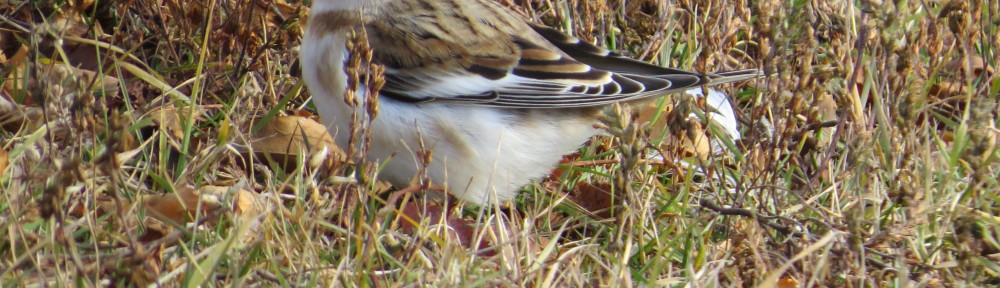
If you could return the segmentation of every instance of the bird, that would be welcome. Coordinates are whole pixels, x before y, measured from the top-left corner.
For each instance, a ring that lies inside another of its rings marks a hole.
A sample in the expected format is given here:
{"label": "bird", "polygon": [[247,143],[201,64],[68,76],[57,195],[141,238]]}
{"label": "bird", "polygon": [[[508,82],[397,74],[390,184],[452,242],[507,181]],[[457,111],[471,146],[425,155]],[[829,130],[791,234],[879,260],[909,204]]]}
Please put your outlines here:
{"label": "bird", "polygon": [[[758,69],[702,73],[660,66],[626,57],[544,25],[532,23],[516,12],[491,0],[314,0],[299,50],[303,78],[323,122],[340,146],[348,145],[353,117],[359,108],[344,101],[347,89],[356,89],[359,98],[378,97],[378,114],[367,127],[370,138],[367,161],[385,161],[377,177],[397,187],[408,187],[419,174],[468,204],[487,205],[512,201],[522,187],[549,174],[562,158],[602,131],[597,125],[604,109],[613,105],[653,99],[688,89],[762,77]],[[348,87],[348,77],[344,69],[350,52],[346,44],[351,34],[364,28],[371,50],[371,61],[383,67],[384,83],[377,95],[369,95],[357,87]],[[421,158],[421,149],[432,151],[430,163]]]}

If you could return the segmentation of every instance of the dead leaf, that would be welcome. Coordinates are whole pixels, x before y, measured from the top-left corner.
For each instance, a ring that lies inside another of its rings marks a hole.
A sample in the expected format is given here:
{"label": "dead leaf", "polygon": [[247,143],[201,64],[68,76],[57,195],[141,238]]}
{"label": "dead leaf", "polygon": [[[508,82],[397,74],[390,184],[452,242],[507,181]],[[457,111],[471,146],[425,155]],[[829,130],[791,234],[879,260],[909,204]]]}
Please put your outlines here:
{"label": "dead leaf", "polygon": [[638,111],[638,117],[635,119],[640,123],[648,123],[653,121],[658,112],[661,113],[660,120],[652,124],[651,131],[663,131],[666,127],[662,118],[667,112],[672,111],[674,107],[673,102],[669,102],[664,104],[662,109],[660,109],[659,104],[655,101],[650,101],[638,106],[635,110]]}
{"label": "dead leaf", "polygon": [[148,221],[144,221],[145,225],[145,232],[136,239],[142,243],[148,243],[160,239],[169,234],[173,232],[174,226],[168,225],[158,221],[150,219],[145,219]]}
{"label": "dead leaf", "polygon": [[413,233],[416,228],[422,223],[428,224],[441,223],[442,215],[444,211],[444,207],[434,204],[423,205],[422,203],[418,203],[410,202],[400,209],[400,214],[397,218],[398,228],[405,233]]}
{"label": "dead leaf", "polygon": [[941,82],[933,85],[929,88],[928,93],[931,96],[939,100],[945,100],[945,102],[953,102],[951,101],[947,101],[948,98],[955,97],[960,97],[966,95],[965,89],[965,85],[961,83],[957,82]]}
{"label": "dead leaf", "polygon": [[696,119],[688,119],[680,123],[679,127],[672,128],[678,132],[665,135],[660,146],[667,151],[674,151],[682,157],[695,156],[703,160],[708,159],[712,154],[712,148],[707,132],[703,129],[701,121]]}
{"label": "dead leaf", "polygon": [[[145,114],[144,116],[152,119],[156,127],[162,132],[170,136],[170,144],[179,150],[180,142],[184,137],[185,133],[183,123],[186,121],[188,113],[194,113],[193,121],[198,122],[206,120],[203,116],[205,114],[201,107],[196,105],[194,109],[184,108],[179,109],[170,104],[154,108]],[[198,140],[197,137],[191,140]]]}
{"label": "dead leaf", "polygon": [[814,103],[818,118],[823,121],[832,121],[837,120],[838,115],[837,111],[839,111],[838,105],[831,95],[823,93],[818,96]]}
{"label": "dead leaf", "polygon": [[106,75],[101,75],[94,71],[80,69],[67,65],[71,72],[81,79],[87,84],[94,83],[89,89],[96,94],[101,94],[110,96],[119,94],[119,82],[118,78]]}
{"label": "dead leaf", "polygon": [[588,212],[594,215],[600,219],[610,219],[612,216],[611,212],[614,207],[619,201],[613,201],[614,199],[621,200],[623,197],[614,197],[610,184],[606,183],[597,183],[581,182],[576,184],[573,190],[569,192],[568,199],[575,203]]}
{"label": "dead leaf", "polygon": [[[254,218],[263,212],[262,205],[258,194],[243,189],[239,189],[233,197],[231,203],[235,214],[245,220],[249,220]],[[219,186],[205,186],[200,189],[201,195],[212,195],[219,199],[226,199],[231,187]]]}
{"label": "dead leaf", "polygon": [[[724,94],[715,90],[710,90],[708,95],[704,95],[700,89],[693,89],[686,92],[685,96],[694,97],[692,103],[697,104],[698,109],[705,112],[707,122],[703,122],[700,118],[693,113],[684,113],[675,110],[673,103],[667,103],[661,108],[657,102],[649,102],[636,109],[639,111],[637,121],[648,122],[651,126],[650,130],[653,136],[663,136],[661,146],[666,151],[675,151],[683,157],[695,156],[703,160],[724,149],[721,143],[713,143],[712,137],[708,132],[703,123],[711,123],[725,129],[731,138],[737,141],[740,137],[736,120],[730,103]],[[656,121],[652,123],[654,115],[660,115]]]}
{"label": "dead leaf", "polygon": [[[100,217],[114,211],[127,210],[131,203],[126,199],[120,199],[120,205],[116,204],[117,203],[113,197],[105,195],[99,195],[95,197],[93,202],[88,204],[78,203],[67,210],[68,215],[75,217],[83,217],[88,213],[94,213],[94,216]],[[126,224],[134,224],[138,222],[128,223]]]}
{"label": "dead leaf", "polygon": [[179,115],[177,113],[176,109],[171,104],[170,106],[158,107],[146,113],[153,121],[162,132],[166,132],[171,135],[176,139],[182,139],[184,134]]}
{"label": "dead leaf", "polygon": [[992,67],[990,67],[982,56],[970,54],[966,57],[954,57],[945,64],[944,63],[942,72],[949,73],[956,73],[960,71],[970,71],[973,77],[980,77],[984,72],[988,75],[992,75],[994,71]]}
{"label": "dead leaf", "polygon": [[172,193],[150,196],[145,199],[145,206],[147,211],[155,218],[166,221],[171,221],[178,224],[184,224],[192,221],[195,215],[204,215],[220,205],[218,199],[211,197],[207,197],[203,199],[197,189],[188,187],[182,187],[177,189],[176,193]]}
{"label": "dead leaf", "polygon": [[319,115],[312,112],[308,110],[296,110],[294,111],[293,111],[292,115],[302,117],[308,118],[313,120],[317,120],[319,119]]}
{"label": "dead leaf", "polygon": [[131,267],[124,268],[129,272],[129,279],[134,286],[143,287],[157,283],[159,277],[162,271],[162,261],[163,257],[162,252],[163,244],[152,248],[151,252],[145,249],[141,249],[129,257],[129,262],[133,262]]}
{"label": "dead leaf", "polygon": [[[0,66],[5,67],[17,67],[23,64],[23,61],[27,59],[28,54],[29,50],[27,45],[19,44],[19,48],[16,49],[10,56],[4,55],[5,59],[1,62],[0,61]],[[8,78],[4,85],[5,89],[12,86],[14,82],[10,82],[10,78]]]}
{"label": "dead leaf", "polygon": [[[173,225],[165,225],[158,221],[171,222],[175,225],[182,225],[192,222],[196,217],[203,217],[220,209],[233,208],[229,210],[240,220],[254,220],[265,210],[257,194],[243,189],[233,191],[234,187],[207,185],[199,188],[188,187],[178,188],[176,193],[147,196],[142,198],[147,212],[153,218],[145,220],[146,233],[138,239],[143,242],[149,242],[163,237],[173,231]],[[205,222],[206,225],[212,226],[218,223],[214,220]]]}
{"label": "dead leaf", "polygon": [[793,278],[789,277],[783,277],[777,282],[776,287],[779,288],[795,288],[799,287],[799,282]]}
{"label": "dead leaf", "polygon": [[[457,238],[462,246],[468,248],[473,248],[476,232],[475,226],[473,226],[471,221],[463,219],[460,215],[449,211],[445,211],[445,207],[434,203],[425,203],[409,202],[399,211],[401,212],[396,223],[402,232],[411,234],[417,232],[418,227],[428,228],[437,225],[444,225],[449,234]],[[478,243],[477,249],[485,249],[491,244],[484,240]],[[486,256],[492,256],[492,254]]]}
{"label": "dead leaf", "polygon": [[95,0],[74,0],[72,1],[67,1],[67,4],[69,4],[70,8],[78,13],[86,13],[88,9],[89,8],[94,4]]}
{"label": "dead leaf", "polygon": [[295,164],[295,158],[305,152],[304,156],[312,156],[326,148],[330,156],[325,158],[332,160],[319,164],[328,168],[343,162],[346,158],[344,153],[334,142],[326,127],[312,119],[298,116],[276,116],[266,123],[253,137],[251,144],[252,149],[262,157],[271,157],[287,168],[295,168],[290,166]]}
{"label": "dead leaf", "polygon": [[[654,101],[642,106],[639,110],[637,121],[644,122],[653,121],[652,117],[658,112],[660,112],[661,117],[658,121],[650,123],[652,125],[651,130],[654,136],[659,136],[664,131],[669,131],[663,137],[661,147],[663,147],[668,151],[679,151],[685,155],[703,155],[707,157],[711,150],[707,137],[699,136],[704,134],[700,122],[692,119],[685,121],[688,127],[678,127],[669,123],[676,122],[664,118],[668,117],[685,117],[680,115],[674,115],[674,105],[665,105],[662,110],[658,110],[658,106]],[[690,136],[695,136],[693,141]]]}
{"label": "dead leaf", "polygon": [[145,198],[145,206],[152,216],[162,220],[167,220],[182,224],[192,221],[195,216],[202,216],[225,206],[223,201],[232,201],[232,204],[224,207],[233,207],[236,213],[249,213],[259,211],[253,204],[256,203],[256,194],[242,189],[235,190],[235,195],[228,195],[232,187],[206,185],[197,189],[189,187],[178,188],[176,193],[156,195]]}

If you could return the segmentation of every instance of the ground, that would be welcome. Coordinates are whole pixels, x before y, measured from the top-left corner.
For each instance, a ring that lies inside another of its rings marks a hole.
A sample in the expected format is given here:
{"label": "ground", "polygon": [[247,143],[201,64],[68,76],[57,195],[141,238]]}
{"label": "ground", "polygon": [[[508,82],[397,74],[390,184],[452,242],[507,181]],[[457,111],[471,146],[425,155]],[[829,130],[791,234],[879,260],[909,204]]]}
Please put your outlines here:
{"label": "ground", "polygon": [[[742,139],[727,142],[718,128],[688,115],[705,104],[676,96],[648,105],[608,110],[608,135],[591,140],[541,183],[525,187],[517,201],[491,209],[424,201],[411,197],[421,186],[389,188],[377,181],[377,163],[364,162],[360,147],[330,148],[310,109],[310,95],[300,79],[297,49],[308,16],[308,2],[261,1],[12,1],[0,8],[0,200],[0,286],[456,286],[468,286],[947,287],[1000,285],[997,124],[1000,80],[996,73],[1000,3],[982,0],[822,1],[620,1],[497,0],[535,21],[560,28],[587,41],[656,64],[702,71],[762,68],[766,78],[719,87],[734,104]],[[703,139],[711,138],[727,148],[714,154]]]}

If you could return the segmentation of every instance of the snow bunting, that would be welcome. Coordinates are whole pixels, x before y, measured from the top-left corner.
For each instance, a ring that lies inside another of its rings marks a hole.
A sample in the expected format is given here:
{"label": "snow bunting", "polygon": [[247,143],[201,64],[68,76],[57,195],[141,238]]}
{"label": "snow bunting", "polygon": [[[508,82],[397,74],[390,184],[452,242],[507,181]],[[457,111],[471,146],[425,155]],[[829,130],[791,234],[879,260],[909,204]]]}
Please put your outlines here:
{"label": "snow bunting", "polygon": [[[529,23],[513,11],[490,0],[314,0],[306,33],[300,49],[304,80],[313,96],[313,102],[338,145],[347,145],[354,113],[364,114],[361,108],[346,104],[343,96],[348,88],[344,62],[349,52],[345,45],[350,33],[364,26],[374,55],[372,61],[385,67],[385,83],[378,96],[379,112],[368,128],[371,139],[368,160],[383,161],[392,158],[378,176],[398,187],[407,187],[422,169],[416,150],[424,147],[432,151],[433,158],[425,172],[434,185],[442,185],[456,197],[479,205],[512,200],[519,188],[549,173],[561,158],[601,131],[595,127],[603,108],[618,102],[627,102],[665,95],[695,87],[757,78],[761,74],[755,69],[723,73],[705,74],[663,67],[624,57],[547,27]],[[357,97],[377,97],[364,94],[362,86]]]}

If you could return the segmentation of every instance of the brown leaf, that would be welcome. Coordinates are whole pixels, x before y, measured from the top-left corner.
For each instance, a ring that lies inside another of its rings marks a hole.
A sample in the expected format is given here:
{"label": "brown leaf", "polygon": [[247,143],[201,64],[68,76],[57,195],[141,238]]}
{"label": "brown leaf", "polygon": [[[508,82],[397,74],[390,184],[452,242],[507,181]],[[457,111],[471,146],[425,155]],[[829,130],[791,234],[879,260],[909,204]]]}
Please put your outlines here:
{"label": "brown leaf", "polygon": [[87,10],[94,4],[95,0],[73,0],[71,1],[67,1],[67,4],[69,4],[70,8],[78,13],[84,13],[88,12]]}
{"label": "brown leaf", "polygon": [[[172,193],[150,196],[145,199],[145,206],[147,211],[155,218],[166,221],[171,221],[178,224],[184,224],[190,222],[195,215],[204,215],[220,205],[217,199],[207,198],[203,199],[196,189],[187,187],[177,188],[177,193]],[[198,213],[199,209],[202,213]]]}
{"label": "brown leaf", "polygon": [[[17,67],[23,64],[23,61],[27,58],[29,50],[27,45],[17,44],[19,47],[10,55],[3,54],[0,60],[0,66],[5,67]],[[8,78],[4,85],[5,89],[12,87],[14,84],[14,82],[9,82],[10,78]],[[0,51],[0,52],[1,55],[4,52]],[[11,74],[6,76],[12,76]]]}
{"label": "brown leaf", "polygon": [[298,116],[276,116],[264,125],[258,132],[253,135],[251,146],[254,152],[259,153],[263,157],[269,156],[283,164],[287,168],[295,168],[290,166],[295,164],[295,159],[302,153],[308,156],[312,156],[322,151],[325,146],[328,150],[330,160],[320,164],[327,168],[343,162],[345,158],[345,153],[334,142],[326,127],[312,119]]}
{"label": "brown leaf", "polygon": [[161,222],[149,219],[146,220],[148,221],[144,221],[145,225],[145,230],[143,234],[137,240],[142,243],[148,243],[160,239],[169,234],[174,230],[174,226],[164,224]]}
{"label": "brown leaf", "polygon": [[[448,231],[459,240],[462,246],[468,248],[473,248],[476,232],[476,228],[472,224],[472,222],[464,219],[458,214],[445,211],[445,207],[432,203],[423,203],[409,202],[399,211],[401,212],[397,220],[399,229],[405,233],[415,233],[420,225],[437,225],[442,224],[447,225]],[[490,246],[488,241],[478,242],[476,249],[484,249]],[[442,216],[447,217],[442,220]]]}
{"label": "brown leaf", "polygon": [[413,233],[416,228],[422,223],[441,223],[442,215],[444,211],[444,207],[434,204],[424,205],[421,203],[410,202],[400,209],[400,214],[397,220],[400,230],[406,233]]}
{"label": "brown leaf", "polygon": [[[81,68],[85,70],[96,71],[101,67],[97,56],[100,50],[94,45],[65,40],[70,37],[93,38],[89,35],[104,35],[97,20],[88,24],[79,13],[58,13],[51,20],[32,27],[33,33],[44,35],[43,40],[39,44],[36,52],[42,57],[68,61],[69,66]],[[60,37],[65,41],[54,41],[53,37]]]}
{"label": "brown leaf", "polygon": [[196,215],[206,215],[215,210],[223,207],[223,201],[229,200],[234,201],[232,205],[237,213],[252,212],[257,211],[253,204],[256,200],[256,194],[242,189],[236,191],[236,195],[232,197],[227,195],[232,187],[206,185],[199,188],[181,187],[174,193],[150,196],[145,199],[145,208],[156,218],[182,224],[192,221]]}
{"label": "brown leaf", "polygon": [[183,121],[185,121],[187,112],[194,113],[193,121],[197,122],[206,120],[202,115],[204,114],[200,107],[196,106],[194,110],[190,112],[188,108],[179,109],[169,104],[168,105],[157,107],[144,114],[144,117],[151,118],[160,131],[171,136],[171,140],[180,141],[184,136],[184,130]]}
{"label": "brown leaf", "polygon": [[[237,216],[244,220],[249,220],[254,218],[264,211],[261,206],[261,202],[257,194],[240,188],[231,199],[233,210]],[[201,195],[212,195],[219,199],[226,199],[231,187],[219,186],[205,186],[200,189]]]}
{"label": "brown leaf", "polygon": [[145,251],[145,249],[141,249],[129,257],[132,263],[131,267],[126,267],[132,284],[139,287],[149,286],[151,284],[157,283],[157,279],[161,276],[162,266],[162,251],[163,245],[153,247],[151,251]]}
{"label": "brown leaf", "polygon": [[[265,211],[262,207],[257,194],[243,189],[236,190],[234,194],[230,194],[233,188],[225,186],[206,185],[196,189],[189,187],[178,188],[176,193],[163,194],[143,197],[146,211],[155,219],[181,225],[191,222],[198,216],[202,217],[218,210],[232,207],[232,211],[240,220],[252,220]],[[146,233],[138,239],[143,242],[149,242],[163,237],[172,231],[172,225],[164,225],[154,220],[148,219],[144,222],[147,228]],[[215,225],[216,221],[207,221],[207,225]]]}
{"label": "brown leaf", "polygon": [[783,277],[777,282],[776,287],[779,288],[795,288],[799,287],[799,283],[796,279],[789,277]]}
{"label": "brown leaf", "polygon": [[959,71],[967,71],[971,73],[973,77],[979,77],[985,72],[987,76],[992,75],[994,71],[993,68],[988,65],[983,57],[975,54],[968,54],[968,57],[954,57],[942,66],[944,73],[956,73]]}
{"label": "brown leaf", "polygon": [[667,151],[673,150],[683,156],[696,156],[700,159],[704,160],[711,156],[712,152],[711,144],[709,138],[700,121],[696,119],[688,119],[683,122],[682,133],[676,133],[672,135],[666,135],[661,145]]}
{"label": "brown leaf", "polygon": [[613,199],[622,199],[622,197],[614,197],[609,183],[599,183],[579,182],[572,191],[569,192],[568,199],[575,203],[587,211],[595,215],[604,219],[611,219],[611,212],[618,201],[613,201]]}
{"label": "brown leaf", "polygon": [[175,108],[171,106],[165,107],[158,107],[147,113],[153,120],[153,121],[159,128],[162,132],[166,132],[170,135],[174,136],[175,139],[182,139],[184,131],[180,121],[180,118]]}
{"label": "brown leaf", "polygon": [[[99,217],[111,212],[128,209],[131,203],[126,199],[120,199],[120,202],[116,202],[113,197],[105,195],[98,195],[93,200],[93,202],[88,205],[81,203],[77,203],[77,205],[70,207],[67,212],[69,216],[78,217],[83,217],[88,213],[94,213],[94,216]],[[135,223],[127,223],[131,225]]]}
{"label": "brown leaf", "polygon": [[674,107],[673,102],[666,103],[662,109],[659,109],[657,101],[649,101],[651,102],[646,102],[642,105],[638,105],[635,109],[638,113],[636,120],[641,123],[651,122],[658,112],[661,112],[659,121],[650,124],[653,125],[650,131],[664,131],[666,128],[666,124],[663,118],[668,112],[673,110]]}
{"label": "brown leaf", "polygon": [[945,102],[954,102],[952,101],[947,101],[948,98],[955,97],[960,97],[966,95],[965,88],[965,84],[958,82],[941,82],[933,85],[929,88],[928,93],[931,96],[939,100],[945,100]]}
{"label": "brown leaf", "polygon": [[[660,111],[657,102],[648,102],[637,109],[639,115],[637,119],[640,123],[652,121],[654,116],[659,112],[661,117],[655,122],[649,123],[652,125],[650,130],[653,136],[664,136],[661,146],[667,151],[673,151],[677,152],[683,156],[696,156],[702,159],[706,159],[712,155],[712,147],[709,136],[703,127],[701,121],[691,118],[687,115],[682,115],[674,110],[675,106],[668,102]],[[670,132],[664,135],[664,131]]]}

